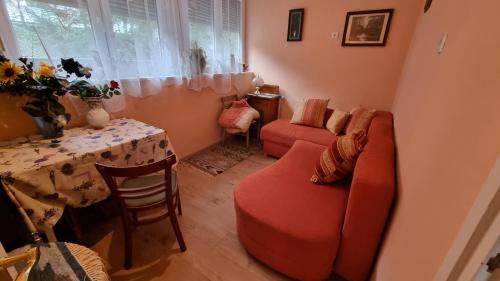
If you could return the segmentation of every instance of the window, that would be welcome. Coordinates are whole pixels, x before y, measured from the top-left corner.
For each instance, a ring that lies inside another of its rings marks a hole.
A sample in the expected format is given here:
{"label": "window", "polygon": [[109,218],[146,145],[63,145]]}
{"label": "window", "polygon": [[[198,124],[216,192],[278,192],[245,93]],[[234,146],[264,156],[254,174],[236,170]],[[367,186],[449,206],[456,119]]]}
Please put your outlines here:
{"label": "window", "polygon": [[[241,26],[242,14],[242,0],[11,0],[3,0],[10,19],[0,19],[10,21],[12,28],[10,36],[2,34],[2,38],[15,38],[17,49],[13,53],[38,60],[52,59],[53,63],[57,63],[60,58],[72,57],[94,69],[93,78],[102,79],[146,78],[189,75],[189,67],[182,65],[189,61],[189,51],[185,48],[184,40],[188,38],[189,42],[196,43],[206,52],[207,62],[206,73],[224,73],[238,71],[242,60]],[[187,19],[182,20],[180,8],[186,6]],[[188,30],[188,37],[183,36],[182,30]]]}
{"label": "window", "polygon": [[242,32],[241,28],[242,14],[242,4],[241,0],[188,0],[189,26],[189,33],[192,46],[196,44],[204,50],[208,60],[207,73],[223,73],[239,71],[239,66],[242,61]]}
{"label": "window", "polygon": [[91,59],[91,52],[88,50],[95,48],[92,29],[89,16],[87,10],[87,3],[85,0],[79,1],[63,0],[59,1],[55,0],[6,0],[6,5],[10,18],[14,34],[18,42],[19,50],[20,55],[36,59],[40,59],[47,58],[46,49],[49,56],[53,58],[66,57],[76,57],[84,63],[88,63]]}
{"label": "window", "polygon": [[231,67],[234,68],[237,61],[243,61],[242,56],[242,49],[243,49],[241,37],[242,36],[241,23],[241,17],[242,11],[241,6],[241,2],[237,0],[223,0],[222,12],[223,16],[223,29],[225,32],[223,33],[225,45],[224,46],[228,49],[224,52],[230,54],[230,59]]}
{"label": "window", "polygon": [[115,65],[127,66],[118,68],[119,77],[153,77],[153,72],[162,68],[161,63],[157,56],[161,54],[160,39],[156,2],[155,0],[109,0],[110,7],[113,37],[112,44],[112,52]]}
{"label": "window", "polygon": [[208,53],[212,53],[215,39],[214,35],[214,0],[191,0],[188,2],[189,8],[188,12],[189,14],[189,29],[190,39],[195,42],[201,47]]}

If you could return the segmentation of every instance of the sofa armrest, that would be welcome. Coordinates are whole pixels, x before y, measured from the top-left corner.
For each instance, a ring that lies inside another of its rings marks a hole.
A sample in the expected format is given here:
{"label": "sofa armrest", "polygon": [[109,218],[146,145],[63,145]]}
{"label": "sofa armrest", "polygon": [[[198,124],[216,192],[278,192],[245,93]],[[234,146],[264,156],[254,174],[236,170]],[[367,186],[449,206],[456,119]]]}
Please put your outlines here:
{"label": "sofa armrest", "polygon": [[368,142],[363,152],[358,159],[353,176],[342,233],[340,247],[335,264],[335,272],[351,281],[363,281],[367,278],[376,255],[392,204],[395,191],[395,153],[392,123],[392,115],[384,115],[373,120],[368,137]]}

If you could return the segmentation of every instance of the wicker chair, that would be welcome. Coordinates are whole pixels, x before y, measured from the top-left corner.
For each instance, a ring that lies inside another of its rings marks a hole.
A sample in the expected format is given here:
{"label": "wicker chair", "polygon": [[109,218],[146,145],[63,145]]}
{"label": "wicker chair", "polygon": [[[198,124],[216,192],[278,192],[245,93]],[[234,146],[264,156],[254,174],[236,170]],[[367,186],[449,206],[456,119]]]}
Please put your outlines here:
{"label": "wicker chair", "polygon": [[38,260],[40,255],[39,247],[34,247],[26,251],[9,257],[0,258],[0,268],[6,268],[11,267],[20,262],[25,262],[25,266],[17,275],[14,280],[17,281],[28,281],[29,275],[31,270]]}

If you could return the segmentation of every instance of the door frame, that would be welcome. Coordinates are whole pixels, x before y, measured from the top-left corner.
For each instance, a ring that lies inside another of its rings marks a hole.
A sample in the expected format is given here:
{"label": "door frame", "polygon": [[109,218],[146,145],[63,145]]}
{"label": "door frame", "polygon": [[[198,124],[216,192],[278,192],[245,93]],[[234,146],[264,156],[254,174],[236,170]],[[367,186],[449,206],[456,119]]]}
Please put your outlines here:
{"label": "door frame", "polygon": [[463,276],[470,275],[474,276],[481,266],[481,264],[494,246],[498,237],[491,237],[499,234],[494,232],[500,228],[496,219],[500,205],[500,156],[498,156],[492,169],[466,218],[447,255],[443,261],[438,271],[434,277],[433,281],[456,281],[461,280]]}

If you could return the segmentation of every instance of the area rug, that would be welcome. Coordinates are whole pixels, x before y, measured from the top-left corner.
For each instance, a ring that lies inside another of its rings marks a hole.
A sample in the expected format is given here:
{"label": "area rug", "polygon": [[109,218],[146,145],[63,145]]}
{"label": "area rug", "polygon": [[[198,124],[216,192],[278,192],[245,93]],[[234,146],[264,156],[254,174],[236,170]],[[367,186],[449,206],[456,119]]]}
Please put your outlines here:
{"label": "area rug", "polygon": [[197,153],[182,161],[183,163],[198,169],[210,175],[215,176],[220,174],[239,163],[260,150],[260,145],[256,142],[252,142],[247,149],[245,141],[235,138],[230,138],[224,143],[219,143]]}

